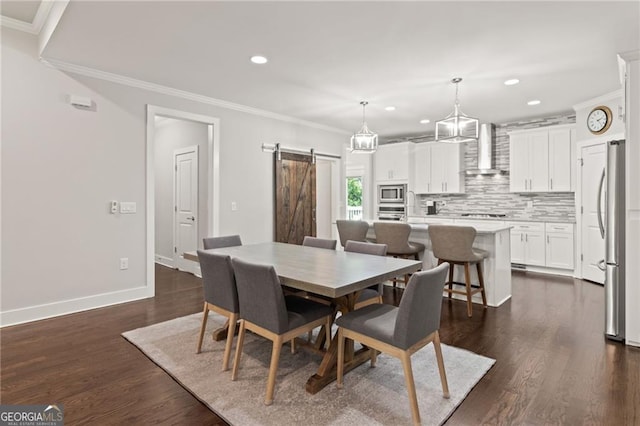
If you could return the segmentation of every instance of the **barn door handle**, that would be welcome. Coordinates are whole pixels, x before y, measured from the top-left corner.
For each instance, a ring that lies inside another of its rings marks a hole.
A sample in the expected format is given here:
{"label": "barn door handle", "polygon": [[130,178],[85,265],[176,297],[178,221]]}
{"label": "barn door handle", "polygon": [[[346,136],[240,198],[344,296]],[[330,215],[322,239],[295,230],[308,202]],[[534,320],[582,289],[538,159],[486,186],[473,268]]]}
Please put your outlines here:
{"label": "barn door handle", "polygon": [[195,221],[195,217],[193,216],[185,218],[188,220]]}

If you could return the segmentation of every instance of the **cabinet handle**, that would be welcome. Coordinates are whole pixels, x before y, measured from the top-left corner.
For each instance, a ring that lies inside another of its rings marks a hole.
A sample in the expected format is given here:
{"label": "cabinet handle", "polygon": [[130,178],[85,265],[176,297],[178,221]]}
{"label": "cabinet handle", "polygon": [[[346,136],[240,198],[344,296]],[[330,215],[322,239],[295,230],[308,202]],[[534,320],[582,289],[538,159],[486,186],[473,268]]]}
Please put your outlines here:
{"label": "cabinet handle", "polygon": [[532,190],[532,181],[530,178],[529,183],[529,190]]}
{"label": "cabinet handle", "polygon": [[521,234],[521,242],[523,242],[523,240],[524,234]]}
{"label": "cabinet handle", "polygon": [[553,180],[554,179],[550,178],[550,189],[553,190]]}
{"label": "cabinet handle", "polygon": [[547,234],[547,244],[551,243],[550,242],[549,236]]}
{"label": "cabinet handle", "polygon": [[449,192],[448,191],[448,182],[445,182],[445,191]]}
{"label": "cabinet handle", "polygon": [[525,190],[527,190],[527,178],[526,180],[525,178],[524,183]]}
{"label": "cabinet handle", "polygon": [[528,234],[526,234],[525,237],[525,242],[528,242]]}

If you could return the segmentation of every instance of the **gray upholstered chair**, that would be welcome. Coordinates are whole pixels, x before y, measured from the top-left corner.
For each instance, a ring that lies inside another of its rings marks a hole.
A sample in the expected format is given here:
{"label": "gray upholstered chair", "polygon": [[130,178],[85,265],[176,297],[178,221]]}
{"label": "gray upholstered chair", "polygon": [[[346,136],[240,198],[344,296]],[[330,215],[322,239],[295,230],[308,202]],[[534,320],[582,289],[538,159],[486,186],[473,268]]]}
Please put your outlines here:
{"label": "gray upholstered chair", "polygon": [[333,307],[295,296],[284,296],[277,274],[273,266],[250,263],[234,257],[232,262],[236,278],[240,310],[240,328],[232,372],[232,380],[236,380],[242,351],[245,333],[246,329],[273,341],[271,360],[264,404],[272,405],[276,376],[282,343],[295,339],[299,335],[324,324],[326,333],[326,341],[330,342],[330,332],[333,315]]}
{"label": "gray upholstered chair", "polygon": [[[411,227],[408,223],[394,222],[374,222],[374,227],[377,243],[388,245],[387,254],[389,256],[404,258],[409,258],[413,257],[416,260],[420,260],[420,253],[424,252],[425,246],[421,243],[409,241],[409,237],[411,232]],[[409,275],[405,275],[404,280],[406,286]],[[395,287],[397,281],[395,278],[393,281]]]}
{"label": "gray upholstered chair", "polygon": [[234,273],[230,257],[225,255],[210,253],[198,249],[198,256],[201,269],[204,294],[204,310],[197,348],[197,353],[200,353],[206,326],[209,311],[211,310],[226,317],[228,322],[227,333],[227,339],[224,352],[222,370],[227,370],[229,362],[233,338],[235,333],[235,329],[239,314],[239,306]]}
{"label": "gray upholstered chair", "polygon": [[[387,250],[387,246],[384,244],[378,244],[363,242],[359,242],[348,240],[344,247],[344,252],[354,252],[373,255],[386,256]],[[383,303],[382,299],[383,291],[383,284],[381,283],[368,287],[361,292],[355,304],[355,310],[371,304],[379,303]]]}
{"label": "gray upholstered chair", "polygon": [[[482,297],[483,307],[487,306],[482,269],[483,260],[488,257],[488,253],[482,250],[473,248],[473,244],[476,234],[475,228],[468,226],[442,225],[428,225],[428,231],[434,256],[438,259],[438,265],[445,262],[450,264],[449,278],[447,282],[448,288],[443,289],[448,293],[450,299],[452,294],[457,294],[466,295],[467,299],[467,310],[468,318],[472,316],[472,295],[480,292]],[[453,288],[453,270],[455,265],[463,265],[465,274],[465,290],[461,291]],[[472,263],[476,265],[479,284],[479,288],[472,288],[469,267]]]}
{"label": "gray upholstered chair", "polygon": [[338,241],[331,239],[326,239],[309,236],[305,236],[302,245],[307,246],[328,249],[335,250]]}
{"label": "gray upholstered chair", "polygon": [[433,341],[444,397],[448,399],[449,393],[444,364],[441,350],[439,332],[442,301],[442,290],[449,265],[444,264],[430,270],[413,273],[399,307],[381,304],[371,305],[348,313],[335,320],[338,327],[338,347],[337,384],[338,388],[343,388],[344,358],[345,338],[355,340],[371,348],[371,366],[375,365],[377,351],[383,352],[398,358],[402,361],[413,420],[414,424],[420,424],[420,417],[411,363],[411,355],[429,343]]}
{"label": "gray upholstered chair", "polygon": [[366,242],[367,240],[366,236],[370,227],[369,222],[357,220],[337,220],[336,223],[341,245],[345,247],[347,241],[352,240],[350,241]]}
{"label": "gray upholstered chair", "polygon": [[230,236],[213,237],[209,237],[203,238],[203,249],[211,249],[227,247],[238,246],[242,245],[241,239],[239,235],[228,235]]}

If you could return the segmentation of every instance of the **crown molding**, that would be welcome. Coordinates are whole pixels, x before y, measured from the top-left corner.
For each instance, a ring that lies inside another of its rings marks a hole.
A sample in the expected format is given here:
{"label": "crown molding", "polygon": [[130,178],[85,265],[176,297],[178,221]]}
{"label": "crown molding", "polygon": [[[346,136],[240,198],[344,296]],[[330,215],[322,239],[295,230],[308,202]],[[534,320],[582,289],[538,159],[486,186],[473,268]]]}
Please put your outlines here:
{"label": "crown molding", "polygon": [[27,22],[4,16],[0,16],[0,25],[8,28],[31,34],[36,35],[38,34],[33,24]]}
{"label": "crown molding", "polygon": [[55,2],[50,0],[46,0],[41,2],[32,23],[4,16],[0,16],[0,24],[5,27],[24,32],[38,36]]}
{"label": "crown molding", "polygon": [[580,103],[573,106],[574,111],[580,110],[586,108],[592,107],[595,104],[605,103],[605,102],[624,97],[623,89],[619,89],[617,90],[588,100]]}
{"label": "crown molding", "polygon": [[136,79],[121,75],[53,59],[40,58],[41,62],[46,65],[59,70],[124,85],[193,101],[205,104],[254,115],[296,124],[340,134],[351,135],[348,131],[308,121],[285,115],[214,98],[158,84]]}

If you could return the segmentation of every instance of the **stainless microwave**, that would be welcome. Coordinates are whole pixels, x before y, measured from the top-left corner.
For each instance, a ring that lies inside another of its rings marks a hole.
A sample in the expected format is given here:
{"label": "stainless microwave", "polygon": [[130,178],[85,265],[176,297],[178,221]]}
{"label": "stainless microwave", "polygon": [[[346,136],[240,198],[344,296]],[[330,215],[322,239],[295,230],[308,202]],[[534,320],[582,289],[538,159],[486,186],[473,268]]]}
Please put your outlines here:
{"label": "stainless microwave", "polygon": [[403,184],[399,185],[378,185],[378,203],[389,203],[404,204],[406,195],[406,185]]}

